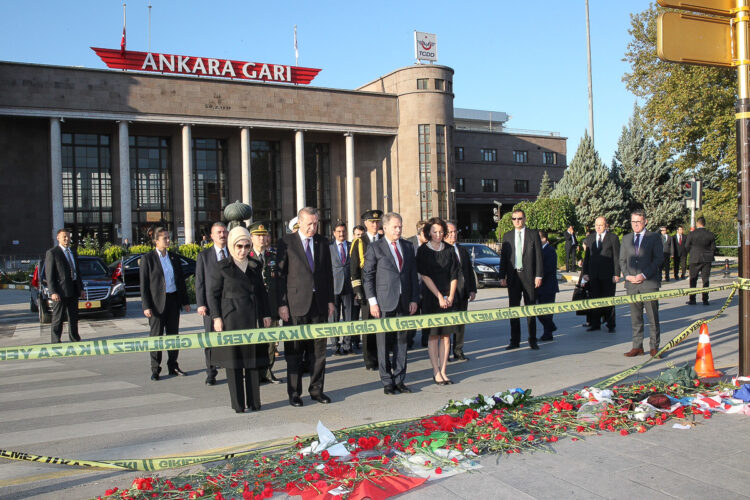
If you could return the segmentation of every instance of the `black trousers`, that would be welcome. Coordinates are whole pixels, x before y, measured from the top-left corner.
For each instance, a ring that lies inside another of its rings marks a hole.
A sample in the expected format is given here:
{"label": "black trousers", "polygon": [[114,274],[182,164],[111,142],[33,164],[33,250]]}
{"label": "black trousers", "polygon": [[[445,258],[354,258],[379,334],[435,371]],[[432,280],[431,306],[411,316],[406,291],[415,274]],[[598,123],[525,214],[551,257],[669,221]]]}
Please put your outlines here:
{"label": "black trousers", "polygon": [[[364,362],[366,367],[375,368],[379,367],[378,358],[378,351],[376,339],[374,334],[363,334],[361,346]],[[363,320],[371,319],[369,305],[366,301],[361,306],[361,314]]]}
{"label": "black trousers", "polygon": [[[508,285],[509,307],[521,306],[521,298],[523,297],[524,305],[532,305],[536,304],[536,291],[533,281],[530,283],[524,283],[517,274],[515,270],[510,270],[508,281]],[[520,345],[520,339],[521,331],[519,318],[513,318],[509,320],[511,333],[510,344],[516,346]],[[536,317],[527,317],[528,337],[530,343],[536,343]]]}
{"label": "black trousers", "polygon": [[[616,284],[612,282],[612,277],[591,277],[589,284],[589,290],[591,298],[614,297],[616,290]],[[603,317],[609,327],[613,329],[616,325],[615,308],[611,306],[591,310],[589,317],[590,326],[596,328],[600,328]]]}
{"label": "black trousers", "polygon": [[227,383],[230,395],[231,407],[236,410],[243,410],[246,408],[260,409],[261,404],[260,397],[260,369],[241,369],[226,368]]}
{"label": "black trousers", "polygon": [[[287,390],[290,398],[302,396],[302,373],[303,353],[307,355],[307,360],[312,366],[308,391],[311,396],[318,396],[323,393],[326,361],[326,350],[327,338],[284,342],[284,352],[287,363]],[[292,325],[325,323],[328,318],[309,312],[304,316],[294,316],[290,317]]]}
{"label": "black trousers", "polygon": [[[67,318],[69,326],[69,337],[70,341],[81,341],[78,331],[78,297],[61,297],[61,300],[52,302],[51,333],[51,343],[60,343],[62,334],[64,320]],[[39,307],[45,307],[40,302]]]}
{"label": "black trousers", "polygon": [[[704,263],[698,263],[690,264],[690,272],[689,285],[692,289],[697,286],[698,277],[702,276],[702,286],[705,288],[709,286],[709,282],[711,267],[711,262],[706,262]],[[702,293],[702,302],[708,302],[708,293]],[[695,302],[695,294],[689,296],[689,302]]]}
{"label": "black trousers", "polygon": [[[450,352],[452,352],[454,356],[458,356],[459,354],[463,354],[465,330],[466,324],[462,324],[460,325],[456,325],[456,332],[451,337],[452,348]],[[455,303],[455,311],[467,311],[469,302],[468,299],[463,299]]]}
{"label": "black trousers", "polygon": [[[334,303],[335,307],[334,317],[332,319],[333,322],[346,321],[351,321],[353,317],[353,293],[348,294],[343,294],[335,295]],[[352,348],[352,336],[344,336],[340,337],[335,337],[335,342],[337,347],[341,346],[349,352]]]}
{"label": "black trousers", "polygon": [[[212,348],[204,348],[204,354],[206,366],[206,374],[209,379],[215,379],[218,374],[218,366],[214,365],[212,359]],[[213,322],[209,316],[204,317],[204,326],[205,332],[213,332]]]}
{"label": "black trousers", "polygon": [[664,274],[664,278],[665,280],[669,280],[670,269],[671,259],[671,254],[667,253],[663,254],[662,270]]}
{"label": "black trousers", "polygon": [[575,246],[570,246],[572,247],[566,248],[566,271],[571,272],[576,270],[576,261],[577,251]]}
{"label": "black trousers", "polygon": [[[405,378],[407,366],[407,353],[408,331],[400,331],[398,332],[392,332],[378,333],[374,335],[368,335],[376,338],[377,354],[379,363],[378,366],[380,379],[384,386],[397,385],[402,384]],[[394,317],[406,315],[400,306],[396,310],[384,313],[383,317]]]}
{"label": "black trousers", "polygon": [[687,253],[688,252],[684,252],[680,257],[675,256],[674,261],[674,275],[675,279],[678,279],[678,271],[680,276],[684,277],[686,273]]}
{"label": "black trousers", "polygon": [[[542,324],[543,328],[543,335],[551,335],[556,326],[554,323],[552,314],[543,315],[537,316],[538,320]],[[540,304],[555,303],[556,293],[551,293],[549,294],[538,294],[537,299],[537,303]]]}
{"label": "black trousers", "polygon": [[[180,305],[177,292],[166,294],[164,311],[160,314],[156,313],[152,308],[152,316],[149,318],[150,336],[173,335],[178,334],[179,327]],[[162,351],[150,351],[151,372],[157,374],[161,371]],[[177,368],[178,350],[169,350],[167,362],[168,370],[173,370]]]}

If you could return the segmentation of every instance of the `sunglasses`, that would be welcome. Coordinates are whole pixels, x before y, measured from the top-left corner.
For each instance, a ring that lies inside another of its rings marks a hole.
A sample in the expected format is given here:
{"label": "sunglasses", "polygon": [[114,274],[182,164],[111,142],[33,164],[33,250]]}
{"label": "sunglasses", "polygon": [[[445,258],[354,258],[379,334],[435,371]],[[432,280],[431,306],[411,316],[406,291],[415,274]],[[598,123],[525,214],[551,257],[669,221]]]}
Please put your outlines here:
{"label": "sunglasses", "polygon": [[524,218],[522,217],[511,217],[511,220],[515,221],[518,220],[524,220]]}
{"label": "sunglasses", "polygon": [[235,248],[240,249],[251,249],[252,247],[253,246],[249,244],[245,245],[237,244],[239,245],[235,245]]}

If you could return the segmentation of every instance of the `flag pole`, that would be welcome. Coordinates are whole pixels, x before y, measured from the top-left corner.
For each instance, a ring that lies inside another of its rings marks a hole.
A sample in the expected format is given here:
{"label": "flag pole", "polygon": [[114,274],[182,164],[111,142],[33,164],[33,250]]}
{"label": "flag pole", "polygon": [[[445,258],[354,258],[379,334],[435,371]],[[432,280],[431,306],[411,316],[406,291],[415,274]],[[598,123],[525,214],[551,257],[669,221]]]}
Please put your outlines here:
{"label": "flag pole", "polygon": [[148,52],[151,52],[151,15],[152,9],[151,0],[149,0],[148,11]]}
{"label": "flag pole", "polygon": [[126,4],[127,3],[123,2],[123,29],[121,43],[121,55],[123,55],[123,57],[126,50]]}
{"label": "flag pole", "polygon": [[298,66],[298,50],[297,29],[297,25],[295,25],[294,28],[294,39],[295,59],[295,66]]}

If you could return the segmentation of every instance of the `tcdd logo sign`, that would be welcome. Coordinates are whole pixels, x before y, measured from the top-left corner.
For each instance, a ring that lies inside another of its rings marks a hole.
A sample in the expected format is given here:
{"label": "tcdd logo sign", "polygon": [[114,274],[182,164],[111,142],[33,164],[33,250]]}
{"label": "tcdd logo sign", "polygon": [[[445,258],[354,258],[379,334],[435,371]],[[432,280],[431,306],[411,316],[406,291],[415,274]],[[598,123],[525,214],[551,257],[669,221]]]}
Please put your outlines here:
{"label": "tcdd logo sign", "polygon": [[436,34],[433,34],[415,31],[415,59],[418,61],[437,61],[437,38]]}

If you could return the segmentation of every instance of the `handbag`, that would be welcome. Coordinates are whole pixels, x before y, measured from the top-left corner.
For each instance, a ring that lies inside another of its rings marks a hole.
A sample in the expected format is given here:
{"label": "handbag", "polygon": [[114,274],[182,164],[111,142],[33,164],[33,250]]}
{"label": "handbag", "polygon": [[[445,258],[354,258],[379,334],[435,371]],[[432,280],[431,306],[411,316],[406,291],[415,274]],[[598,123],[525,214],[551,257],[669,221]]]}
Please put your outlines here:
{"label": "handbag", "polygon": [[[579,276],[578,282],[575,286],[572,298],[573,302],[574,301],[584,300],[590,298],[588,287],[588,283],[581,285],[582,276],[584,275],[582,270]],[[580,310],[576,311],[576,315],[580,315],[584,316],[588,314],[588,310]]]}

